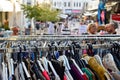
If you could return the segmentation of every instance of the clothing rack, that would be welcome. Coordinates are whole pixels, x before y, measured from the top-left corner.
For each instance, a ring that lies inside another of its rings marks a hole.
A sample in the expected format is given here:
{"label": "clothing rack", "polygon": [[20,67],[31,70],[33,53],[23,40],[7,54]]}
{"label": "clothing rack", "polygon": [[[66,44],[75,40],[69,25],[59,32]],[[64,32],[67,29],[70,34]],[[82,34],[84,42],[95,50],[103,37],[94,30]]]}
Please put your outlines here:
{"label": "clothing rack", "polygon": [[79,35],[81,36],[77,35],[27,35],[23,36],[24,35],[20,36],[15,36],[8,38],[0,38],[0,40],[13,41],[17,41],[15,40],[20,41],[25,40],[23,41],[28,40],[42,40],[40,41],[44,40],[42,41],[46,40],[44,41],[58,40],[81,40],[88,39],[86,40],[93,39],[97,40],[102,39],[116,40],[120,41],[118,40],[120,40],[120,35]]}
{"label": "clothing rack", "polygon": [[[92,45],[93,47],[93,49],[104,48],[104,49],[109,48],[111,48],[112,44],[96,44]],[[18,48],[2,48],[1,47],[0,52],[10,52],[8,53],[15,52],[19,52],[21,50]],[[58,51],[63,50],[69,50],[69,46],[60,46],[62,47],[57,47],[57,48]],[[49,51],[50,48],[48,47],[37,47],[38,50],[45,51]],[[83,45],[84,44],[80,45],[80,48],[75,48],[79,50],[82,49],[88,49],[88,48],[87,44]],[[27,50],[31,50],[34,51],[35,49],[35,47],[28,47]],[[55,47],[52,47],[52,50],[55,51],[57,49]],[[23,47],[22,50],[23,51],[24,51]]]}
{"label": "clothing rack", "polygon": [[[64,40],[72,40],[70,41],[74,40],[72,41],[85,40],[90,40],[88,39],[92,40],[90,39],[94,40],[92,39],[97,40],[101,40],[110,41],[108,40],[113,41],[120,41],[120,35],[79,35],[81,36],[77,35],[72,36],[74,35],[26,35],[24,36],[13,36],[9,38],[0,38],[0,41],[5,41],[9,43],[10,40],[10,42],[13,41],[11,42],[18,41],[49,41]],[[94,47],[92,48],[107,48],[111,47],[111,44],[97,44],[92,46]],[[12,50],[18,51],[18,48],[11,48],[13,49],[9,48],[1,48],[0,51],[5,51],[5,50],[9,51],[11,50],[14,51]],[[37,49],[42,50],[47,50],[50,48],[46,47],[40,47]],[[68,49],[67,45],[65,48],[65,46],[63,47],[58,47],[58,50],[65,49],[63,50]],[[81,45],[80,43],[81,48],[83,49],[87,49],[87,44],[85,45]],[[30,47],[29,49],[34,49],[34,47]],[[52,48],[53,50],[55,49],[53,48]]]}

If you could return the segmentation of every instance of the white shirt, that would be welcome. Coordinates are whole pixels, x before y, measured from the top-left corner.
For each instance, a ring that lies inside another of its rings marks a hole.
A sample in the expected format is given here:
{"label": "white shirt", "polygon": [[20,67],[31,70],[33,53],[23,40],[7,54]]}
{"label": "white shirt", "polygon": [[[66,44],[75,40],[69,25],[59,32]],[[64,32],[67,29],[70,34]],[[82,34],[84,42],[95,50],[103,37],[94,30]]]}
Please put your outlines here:
{"label": "white shirt", "polygon": [[48,30],[48,34],[54,34],[54,24],[50,22],[49,25]]}

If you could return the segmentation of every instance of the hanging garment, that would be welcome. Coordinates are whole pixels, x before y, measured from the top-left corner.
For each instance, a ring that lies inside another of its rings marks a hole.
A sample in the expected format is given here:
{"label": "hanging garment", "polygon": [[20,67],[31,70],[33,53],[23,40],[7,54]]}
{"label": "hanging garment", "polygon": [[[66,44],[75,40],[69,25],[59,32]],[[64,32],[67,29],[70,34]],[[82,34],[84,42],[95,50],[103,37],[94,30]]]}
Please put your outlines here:
{"label": "hanging garment", "polygon": [[47,80],[45,78],[39,70],[39,69],[36,64],[37,63],[33,63],[31,68],[32,70],[35,74],[37,79]]}
{"label": "hanging garment", "polygon": [[[3,53],[0,53],[0,63],[4,62],[3,61]],[[0,64],[0,69],[2,69],[2,64]]]}
{"label": "hanging garment", "polygon": [[105,13],[103,9],[101,12],[101,21],[104,22],[105,18]]}
{"label": "hanging garment", "polygon": [[74,79],[80,80],[84,80],[81,74],[77,68],[74,64],[72,60],[69,60],[69,63],[71,68],[71,72],[74,77]]}
{"label": "hanging garment", "polygon": [[106,71],[108,75],[108,79],[112,79],[113,78],[111,74],[107,71],[103,65],[102,61],[99,55],[96,55],[94,56],[97,61]]}
{"label": "hanging garment", "polygon": [[91,72],[88,72],[90,71],[86,68],[82,68],[82,71],[87,74],[87,75],[89,79],[89,80],[93,80],[93,76]]}
{"label": "hanging garment", "polygon": [[[101,0],[98,6],[98,14],[97,18],[100,26],[101,25],[102,25],[101,15],[101,11],[105,9],[105,3],[102,1]],[[105,15],[104,14],[104,16],[105,16]]]}
{"label": "hanging garment", "polygon": [[22,65],[22,63],[20,63],[18,69],[19,74],[18,72],[19,75],[19,79],[21,80],[25,80],[24,73]]}
{"label": "hanging garment", "polygon": [[120,78],[120,74],[119,74],[116,72],[111,72],[111,73],[115,80],[119,80]]}
{"label": "hanging garment", "polygon": [[48,62],[50,67],[52,71],[55,76],[55,80],[60,80],[60,79],[53,66],[51,62],[49,60]]}
{"label": "hanging garment", "polygon": [[0,68],[0,80],[3,80],[2,70]]}
{"label": "hanging garment", "polygon": [[63,62],[61,61],[53,60],[52,58],[51,62],[55,70],[59,76],[61,80],[67,79],[66,78],[65,74],[64,76],[65,68],[63,65]]}
{"label": "hanging garment", "polygon": [[16,80],[19,80],[19,76],[17,75],[21,75],[19,73],[18,66],[18,64],[15,68],[15,74],[14,72]]}
{"label": "hanging garment", "polygon": [[105,74],[106,72],[103,67],[98,64],[94,57],[93,57],[85,56],[87,57],[83,57],[88,60],[88,63],[92,69],[96,71],[97,75],[99,75],[100,80],[105,80]]}
{"label": "hanging garment", "polygon": [[50,80],[50,78],[46,70],[45,69],[42,73],[45,78],[45,80]]}
{"label": "hanging garment", "polygon": [[22,62],[22,66],[27,78],[28,79],[31,77],[30,74],[27,69],[24,62]]}
{"label": "hanging garment", "polygon": [[113,57],[109,52],[108,54],[103,57],[103,62],[105,66],[106,69],[109,69],[115,72],[119,72],[119,71],[115,64]]}
{"label": "hanging garment", "polygon": [[65,66],[65,72],[67,76],[68,76],[70,80],[74,80],[73,79],[69,71],[71,69],[68,61],[66,56],[64,55],[60,56],[58,59],[59,61],[63,61],[63,65]]}
{"label": "hanging garment", "polygon": [[77,64],[74,59],[70,59],[72,60],[74,64],[77,68],[81,74],[82,76],[83,74],[83,72],[82,71]]}
{"label": "hanging garment", "polygon": [[[89,73],[90,71],[91,76],[92,74],[92,79],[94,80],[98,80],[99,78],[94,70],[91,69],[88,64],[87,60],[86,60],[83,58],[81,58],[81,63],[85,66],[82,68],[86,68]],[[89,76],[88,75],[88,77],[89,77]]]}
{"label": "hanging garment", "polygon": [[2,63],[2,69],[3,69],[2,73],[3,75],[2,76],[3,80],[8,80],[8,78],[7,67],[5,63],[3,61]]}

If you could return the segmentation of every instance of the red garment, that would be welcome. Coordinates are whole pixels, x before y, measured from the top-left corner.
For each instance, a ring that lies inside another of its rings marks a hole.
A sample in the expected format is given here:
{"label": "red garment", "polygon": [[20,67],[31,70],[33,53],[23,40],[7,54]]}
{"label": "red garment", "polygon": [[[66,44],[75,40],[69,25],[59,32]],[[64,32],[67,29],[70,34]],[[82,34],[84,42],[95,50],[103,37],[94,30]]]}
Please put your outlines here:
{"label": "red garment", "polygon": [[66,74],[65,76],[64,74],[64,79],[62,80],[67,80]]}
{"label": "red garment", "polygon": [[89,79],[86,74],[84,74],[81,76],[85,79],[83,80],[89,80]]}
{"label": "red garment", "polygon": [[46,79],[46,80],[50,80],[50,78],[47,72],[48,71],[43,71],[42,74]]}

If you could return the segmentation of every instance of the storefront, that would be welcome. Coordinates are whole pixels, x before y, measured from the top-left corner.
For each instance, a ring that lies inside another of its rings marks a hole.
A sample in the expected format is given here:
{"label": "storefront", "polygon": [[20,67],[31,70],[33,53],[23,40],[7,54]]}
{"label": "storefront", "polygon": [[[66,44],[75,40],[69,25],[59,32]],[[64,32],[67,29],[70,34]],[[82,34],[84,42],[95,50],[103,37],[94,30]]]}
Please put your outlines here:
{"label": "storefront", "polygon": [[[14,22],[18,23],[18,25],[20,25],[22,21],[21,16],[21,11],[22,13],[21,9],[21,5],[17,2],[14,2],[6,0],[1,0],[0,3],[0,23],[4,24],[5,20],[6,21],[8,22],[8,26],[11,27],[12,26]],[[19,20],[15,20],[14,21],[15,17],[19,18]]]}
{"label": "storefront", "polygon": [[13,10],[13,6],[11,2],[10,1],[2,0],[1,0],[0,5],[0,22],[3,23],[5,21],[3,20],[8,20],[9,16],[8,18],[9,15],[9,12],[12,12]]}

